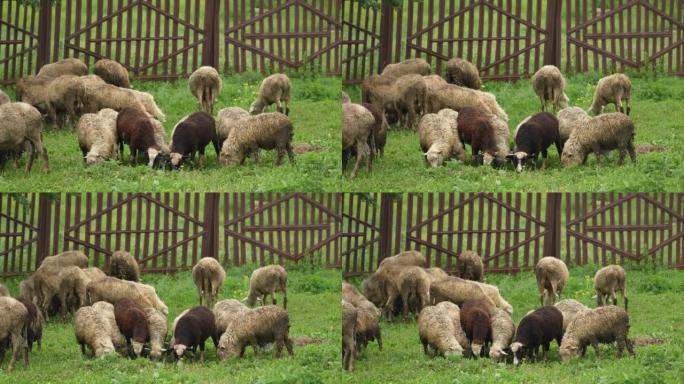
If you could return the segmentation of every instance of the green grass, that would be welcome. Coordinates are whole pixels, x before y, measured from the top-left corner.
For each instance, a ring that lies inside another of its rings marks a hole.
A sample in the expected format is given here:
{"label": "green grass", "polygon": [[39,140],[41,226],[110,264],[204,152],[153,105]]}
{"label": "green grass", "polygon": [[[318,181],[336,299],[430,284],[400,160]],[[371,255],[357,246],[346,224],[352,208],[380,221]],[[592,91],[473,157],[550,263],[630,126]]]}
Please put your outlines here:
{"label": "green grass", "polygon": [[[636,145],[650,144],[662,147],[662,151],[639,154],[636,166],[628,161],[623,167],[616,166],[617,153],[613,153],[608,161],[599,165],[592,154],[586,165],[573,168],[561,168],[558,152],[553,145],[550,149],[546,170],[527,169],[519,175],[510,166],[500,169],[466,164],[456,161],[449,161],[445,166],[429,169],[425,167],[423,157],[419,147],[417,132],[394,128],[389,133],[384,156],[375,161],[370,175],[362,168],[354,181],[344,179],[341,189],[347,191],[581,191],[678,191],[684,183],[684,78],[632,74],[632,117],[636,127]],[[508,114],[512,142],[514,129],[523,118],[537,112],[540,106],[528,80],[516,82],[487,82],[484,89],[495,94],[500,105]],[[591,103],[596,83],[600,76],[596,74],[585,74],[567,78],[567,92],[571,105],[587,108]],[[358,86],[347,88],[355,101],[360,99]],[[610,105],[606,111],[613,111]]]}
{"label": "green grass", "polygon": [[[257,357],[249,347],[244,358],[219,362],[215,354],[215,349],[211,341],[206,342],[207,350],[205,363],[186,360],[179,368],[170,362],[152,362],[147,359],[132,360],[117,356],[110,356],[102,360],[82,357],[74,337],[73,324],[71,318],[65,323],[51,321],[44,330],[43,349],[32,353],[28,370],[18,363],[13,373],[0,372],[0,382],[25,383],[101,383],[106,382],[121,383],[176,382],[308,383],[339,382],[340,350],[339,271],[301,267],[295,268],[289,267],[289,282],[288,309],[291,324],[290,337],[308,336],[320,342],[294,348],[294,357],[274,358],[274,351],[269,349]],[[143,282],[154,285],[159,295],[169,307],[168,326],[182,310],[198,304],[196,292],[189,271],[173,275],[142,275]],[[254,267],[246,267],[227,269],[227,276],[220,294],[220,299],[233,298],[241,299],[246,296],[249,274]],[[19,279],[1,281],[8,285],[12,293],[17,293]],[[278,294],[279,306],[282,298]]]}
{"label": "green grass", "polygon": [[[389,324],[383,321],[381,325],[384,348],[381,352],[373,342],[357,359],[355,372],[343,374],[342,382],[349,383],[381,382],[386,383],[489,383],[494,382],[511,383],[534,382],[573,383],[681,383],[684,376],[684,329],[682,297],[684,290],[684,272],[669,270],[652,271],[628,269],[628,281],[630,316],[630,338],[641,337],[653,337],[665,340],[664,344],[635,347],[636,358],[616,359],[614,346],[601,345],[601,356],[597,358],[592,348],[588,349],[586,357],[563,364],[559,361],[557,345],[553,342],[548,363],[524,364],[518,368],[508,365],[495,363],[488,359],[431,358],[424,355],[419,341],[416,322]],[[502,294],[514,307],[513,320],[517,324],[523,315],[538,304],[535,278],[530,271],[516,276],[504,275],[487,275],[488,282],[498,285]],[[593,265],[585,268],[572,268],[570,282],[564,293],[564,298],[574,298],[593,308],[592,277],[597,268]]]}
{"label": "green grass", "polygon": [[[219,164],[213,147],[207,146],[207,163],[204,169],[185,168],[178,172],[154,170],[142,165],[132,167],[116,162],[109,162],[100,166],[86,168],[74,134],[70,129],[60,130],[49,126],[44,133],[45,144],[49,152],[51,172],[47,175],[41,173],[42,162],[38,160],[29,176],[24,176],[23,168],[15,169],[8,164],[0,175],[0,190],[16,191],[212,191],[228,189],[232,191],[312,191],[333,190],[340,176],[339,158],[340,148],[339,132],[340,112],[339,103],[340,79],[332,77],[322,77],[306,74],[292,75],[293,91],[290,114],[295,130],[293,145],[307,143],[319,149],[296,156],[296,163],[294,167],[287,161],[279,167],[274,167],[275,151],[262,151],[261,163],[256,165],[248,159],[243,166],[226,167]],[[165,126],[169,142],[172,128],[180,118],[197,110],[197,102],[189,91],[185,79],[173,82],[134,82],[134,88],[152,93],[157,103],[166,115]],[[223,90],[214,108],[215,113],[226,106],[238,106],[248,108],[255,96],[262,78],[260,74],[248,73],[223,78]],[[14,99],[13,87],[2,88]],[[126,147],[126,159],[130,153]]]}

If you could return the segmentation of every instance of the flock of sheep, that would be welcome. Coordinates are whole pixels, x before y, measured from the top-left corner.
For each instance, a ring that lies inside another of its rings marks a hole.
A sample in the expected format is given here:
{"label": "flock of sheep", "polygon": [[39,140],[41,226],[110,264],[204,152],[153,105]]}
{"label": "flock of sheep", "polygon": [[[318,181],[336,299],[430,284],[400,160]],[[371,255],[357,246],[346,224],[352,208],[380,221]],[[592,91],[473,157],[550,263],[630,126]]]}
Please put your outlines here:
{"label": "flock of sheep", "polygon": [[[28,367],[28,355],[35,341],[40,349],[44,323],[52,316],[59,315],[65,321],[67,312],[73,312],[75,336],[83,354],[89,349],[95,358],[114,353],[133,358],[143,356],[156,360],[173,356],[178,364],[187,351],[195,352],[199,346],[201,360],[204,360],[205,342],[211,338],[220,360],[243,356],[247,346],[257,349],[272,343],[276,344],[276,357],[280,356],[283,346],[293,355],[292,342],[289,337],[289,318],[287,310],[287,273],[281,265],[270,265],[254,270],[249,280],[249,294],[244,300],[248,306],[235,299],[216,300],[226,274],[215,258],[201,258],[192,269],[192,277],[198,292],[200,305],[185,310],[176,317],[171,328],[171,340],[167,342],[168,326],[167,322],[168,308],[157,294],[153,286],[141,283],[138,264],[130,252],[115,251],[110,260],[109,277],[97,267],[88,267],[88,257],[80,251],[68,251],[54,256],[46,257],[36,271],[20,284],[20,293],[13,299],[6,288],[0,283],[0,357],[1,365],[6,349],[12,348],[12,357],[7,368],[11,371],[19,354],[23,355],[24,363]],[[276,292],[283,293],[283,308],[276,306]],[[272,305],[266,305],[267,295],[271,296]],[[251,309],[258,301],[263,305]]]}
{"label": "flock of sheep", "polygon": [[[363,294],[349,283],[342,282],[342,348],[344,369],[353,371],[357,353],[375,340],[382,351],[382,338],[379,320],[381,316],[391,322],[400,312],[407,321],[409,312],[416,313],[419,339],[426,355],[438,356],[459,355],[477,357],[487,356],[496,361],[519,364],[525,359],[532,361],[539,359],[539,347],[542,347],[545,361],[552,341],[556,339],[561,360],[566,361],[580,354],[584,356],[588,345],[592,345],[598,356],[600,343],[617,343],[617,356],[621,357],[625,348],[634,356],[632,341],[628,340],[629,320],[627,310],[626,277],[624,269],[617,265],[609,265],[599,270],[594,277],[594,287],[596,291],[597,308],[592,309],[573,299],[558,300],[570,277],[565,262],[553,257],[545,257],[539,260],[535,269],[541,307],[527,313],[516,327],[511,318],[513,307],[504,299],[496,286],[483,283],[483,262],[476,252],[465,251],[458,258],[458,277],[450,276],[440,268],[425,268],[426,258],[417,251],[407,251],[383,260],[376,271],[362,282]],[[625,309],[617,307],[617,292],[622,294]]]}
{"label": "flock of sheep", "polygon": [[[478,69],[466,60],[455,58],[447,62],[446,79],[431,73],[431,66],[424,59],[411,59],[387,66],[380,75],[373,75],[362,83],[362,104],[355,104],[343,91],[342,160],[343,172],[351,158],[356,160],[349,178],[355,177],[365,157],[369,173],[374,157],[383,153],[390,124],[395,123],[418,131],[420,146],[428,165],[436,167],[451,159],[466,160],[466,144],[471,146],[473,163],[500,166],[510,161],[519,172],[530,159],[535,165],[540,154],[545,167],[548,147],[556,145],[563,166],[573,166],[585,163],[588,155],[594,153],[599,161],[607,152],[617,149],[619,153],[618,165],[622,164],[627,153],[634,163],[636,159],[634,143],[635,127],[630,117],[631,81],[625,74],[614,74],[603,78],[598,82],[590,111],[594,117],[578,107],[568,107],[569,100],[565,94],[565,79],[557,67],[550,65],[541,67],[531,79],[532,87],[539,98],[542,112],[527,117],[516,127],[511,148],[507,113],[497,102],[495,95],[480,90],[482,85]],[[615,104],[616,112],[603,114],[604,108],[609,103]],[[556,115],[544,111],[550,102]]]}
{"label": "flock of sheep", "polygon": [[[285,74],[276,74],[266,77],[262,82],[257,96],[248,111],[238,107],[230,107],[219,110],[216,119],[212,116],[214,105],[221,91],[222,81],[217,71],[207,66],[198,68],[188,79],[189,89],[198,100],[199,111],[184,117],[175,125],[168,145],[162,123],[166,118],[151,94],[131,89],[129,74],[120,63],[103,58],[95,63],[94,74],[88,74],[88,67],[80,59],[70,58],[43,66],[35,76],[27,76],[18,80],[16,87],[17,102],[13,102],[0,90],[0,167],[8,160],[13,160],[16,166],[23,152],[30,153],[25,169],[28,174],[36,156],[42,157],[44,173],[49,171],[47,150],[42,139],[43,122],[47,121],[63,127],[71,122],[74,127],[86,165],[98,164],[108,160],[124,160],[124,144],[130,147],[130,164],[136,163],[141,155],[153,167],[177,169],[183,162],[199,153],[199,165],[202,166],[206,146],[212,144],[221,163],[225,165],[243,164],[247,156],[258,162],[260,149],[278,151],[276,166],[281,163],[285,154],[294,163],[292,144],[294,129],[288,114],[292,90],[290,79]],[[265,107],[276,104],[276,112],[264,113]]]}

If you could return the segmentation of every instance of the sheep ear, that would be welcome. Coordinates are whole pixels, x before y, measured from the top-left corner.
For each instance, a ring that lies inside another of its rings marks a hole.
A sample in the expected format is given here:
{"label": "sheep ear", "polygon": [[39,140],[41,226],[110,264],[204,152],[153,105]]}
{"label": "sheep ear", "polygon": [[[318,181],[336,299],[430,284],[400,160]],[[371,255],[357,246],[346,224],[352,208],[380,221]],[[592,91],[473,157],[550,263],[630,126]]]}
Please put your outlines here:
{"label": "sheep ear", "polygon": [[502,355],[507,356],[509,355],[503,350],[501,352]]}

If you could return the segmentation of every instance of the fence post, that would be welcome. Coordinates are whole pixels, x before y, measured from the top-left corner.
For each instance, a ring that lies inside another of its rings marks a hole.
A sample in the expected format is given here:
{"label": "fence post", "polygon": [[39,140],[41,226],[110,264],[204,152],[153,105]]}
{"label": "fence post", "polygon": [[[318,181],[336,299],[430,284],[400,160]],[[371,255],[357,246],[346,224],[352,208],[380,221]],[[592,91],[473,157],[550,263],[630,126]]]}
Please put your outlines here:
{"label": "fence post", "polygon": [[377,261],[378,265],[385,258],[391,256],[392,238],[393,231],[392,224],[393,220],[392,197],[390,193],[382,193],[380,199],[380,213],[379,236],[379,256]]}
{"label": "fence post", "polygon": [[50,28],[52,13],[52,9],[51,0],[41,0],[39,7],[38,43],[37,48],[37,68],[36,72],[44,65],[50,62]]}
{"label": "fence post", "polygon": [[204,206],[204,232],[202,244],[202,257],[212,257],[220,260],[218,253],[219,233],[219,211],[220,193],[205,193]]}
{"label": "fence post", "polygon": [[202,53],[202,64],[205,66],[211,66],[218,69],[219,43],[219,24],[220,18],[219,14],[220,0],[206,0],[204,26],[204,38],[205,40]]}
{"label": "fence post", "polygon": [[378,74],[391,62],[392,49],[392,33],[391,29],[392,25],[391,21],[393,9],[392,4],[387,0],[382,0],[381,12],[380,35],[380,53]]}
{"label": "fence post", "polygon": [[561,215],[562,211],[561,204],[562,193],[547,193],[546,216],[546,224],[547,232],[544,239],[544,252],[543,256],[551,256],[560,258],[561,238],[560,234],[561,226]]}
{"label": "fence post", "polygon": [[38,203],[38,217],[37,240],[37,252],[35,260],[35,268],[37,268],[45,257],[49,256],[49,245],[51,233],[51,228],[50,224],[51,220],[51,207],[52,201],[48,193],[40,193]]}
{"label": "fence post", "polygon": [[561,62],[561,35],[562,17],[561,13],[562,7],[562,0],[549,0],[547,8],[546,30],[547,40],[544,49],[544,65],[554,65],[560,68]]}

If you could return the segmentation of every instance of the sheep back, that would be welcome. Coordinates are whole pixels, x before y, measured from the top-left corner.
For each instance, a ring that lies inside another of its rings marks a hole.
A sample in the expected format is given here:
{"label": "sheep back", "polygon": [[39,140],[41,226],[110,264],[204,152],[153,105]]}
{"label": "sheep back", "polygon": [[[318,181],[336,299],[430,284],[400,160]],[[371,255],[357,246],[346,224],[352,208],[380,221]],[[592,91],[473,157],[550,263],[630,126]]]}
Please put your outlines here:
{"label": "sheep back", "polygon": [[100,59],[95,64],[94,74],[99,76],[106,82],[117,87],[130,88],[131,86],[128,71],[119,63],[113,60],[107,59]]}

